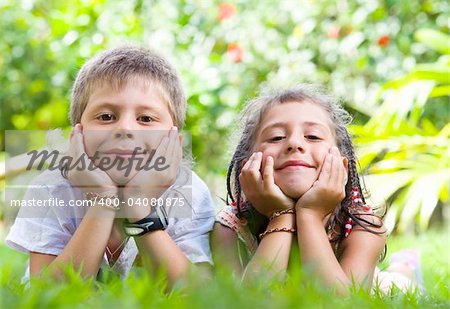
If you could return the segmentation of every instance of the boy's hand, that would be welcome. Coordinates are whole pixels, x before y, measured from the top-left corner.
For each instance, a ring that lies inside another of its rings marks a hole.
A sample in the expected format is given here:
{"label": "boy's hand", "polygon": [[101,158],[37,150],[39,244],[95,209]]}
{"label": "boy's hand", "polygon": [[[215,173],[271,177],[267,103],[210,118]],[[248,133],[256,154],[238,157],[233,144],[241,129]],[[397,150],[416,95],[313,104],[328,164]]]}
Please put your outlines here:
{"label": "boy's hand", "polygon": [[[82,132],[82,128],[80,124],[76,124],[72,130],[70,138],[69,155],[73,161],[71,162],[67,177],[73,187],[77,187],[85,193],[90,192],[94,192],[102,196],[108,196],[117,195],[118,191],[116,184],[112,180],[107,173],[99,168],[92,170],[87,169],[90,166],[94,166],[85,151],[84,142],[83,143],[84,137]],[[78,162],[76,168],[72,165]]]}
{"label": "boy's hand", "polygon": [[275,183],[273,174],[274,172],[274,159],[270,156],[267,157],[262,176],[260,171],[262,162],[262,152],[252,153],[252,155],[244,165],[239,176],[240,183],[245,196],[252,204],[255,209],[266,217],[270,217],[275,211],[286,209],[293,208],[295,204],[294,200],[285,195]]}
{"label": "boy's hand", "polygon": [[[182,146],[180,136],[176,127],[173,127],[169,132],[168,136],[164,136],[149,163],[152,168],[148,170],[142,169],[128,182],[123,190],[123,198],[127,201],[127,205],[131,205],[131,199],[146,199],[146,201],[141,201],[141,205],[147,205],[147,206],[127,207],[126,216],[130,219],[136,221],[147,216],[150,212],[151,199],[160,197],[162,193],[168,189],[176,180],[182,157]],[[146,144],[148,155],[144,160],[150,160],[151,145]],[[157,171],[156,165],[159,167]],[[155,165],[158,161],[160,163]]]}
{"label": "boy's hand", "polygon": [[332,147],[326,156],[317,180],[316,180],[312,186],[296,203],[296,212],[307,211],[313,213],[322,219],[334,210],[345,197],[345,185],[347,181],[347,171],[348,159],[341,156],[337,147]]}

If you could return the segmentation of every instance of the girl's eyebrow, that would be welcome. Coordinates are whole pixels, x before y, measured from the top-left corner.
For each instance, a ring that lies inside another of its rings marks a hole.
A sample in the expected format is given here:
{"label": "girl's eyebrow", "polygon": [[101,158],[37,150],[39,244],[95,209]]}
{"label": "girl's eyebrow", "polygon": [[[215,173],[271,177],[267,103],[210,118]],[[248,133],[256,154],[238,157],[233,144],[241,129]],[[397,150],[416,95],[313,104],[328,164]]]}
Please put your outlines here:
{"label": "girl's eyebrow", "polygon": [[318,122],[307,121],[303,123],[305,125],[309,127],[319,127],[324,129],[329,130],[329,127],[326,125],[322,123]]}
{"label": "girl's eyebrow", "polygon": [[[310,121],[307,121],[302,123],[302,125],[309,127],[317,127],[321,129],[323,129],[327,131],[331,131],[330,130],[326,125],[319,122]],[[283,128],[287,125],[286,124],[285,122],[276,122],[267,126],[262,129],[261,134],[265,133],[265,131],[275,128]]]}
{"label": "girl's eyebrow", "polygon": [[271,124],[267,126],[262,129],[261,134],[265,133],[265,131],[275,128],[282,128],[286,125],[285,124],[284,122],[278,122]]}

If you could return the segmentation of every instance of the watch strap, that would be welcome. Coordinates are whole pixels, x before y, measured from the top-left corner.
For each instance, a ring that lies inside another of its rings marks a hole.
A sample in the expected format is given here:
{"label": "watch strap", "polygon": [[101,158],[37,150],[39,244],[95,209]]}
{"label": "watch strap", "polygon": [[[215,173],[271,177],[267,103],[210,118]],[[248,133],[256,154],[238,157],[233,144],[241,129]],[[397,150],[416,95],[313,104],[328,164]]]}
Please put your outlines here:
{"label": "watch strap", "polygon": [[168,220],[166,210],[162,207],[156,207],[156,211],[151,212],[148,216],[142,219],[132,223],[127,220],[124,222],[124,226],[125,232],[128,236],[140,236],[147,233],[151,231],[160,230],[165,230],[168,225]]}

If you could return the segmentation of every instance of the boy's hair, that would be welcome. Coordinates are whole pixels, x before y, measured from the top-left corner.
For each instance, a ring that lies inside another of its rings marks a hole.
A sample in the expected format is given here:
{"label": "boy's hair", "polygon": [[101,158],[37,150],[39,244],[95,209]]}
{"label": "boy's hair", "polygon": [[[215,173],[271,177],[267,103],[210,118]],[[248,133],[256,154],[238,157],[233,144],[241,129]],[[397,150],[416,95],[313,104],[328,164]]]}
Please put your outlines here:
{"label": "boy's hair", "polygon": [[72,126],[80,122],[83,113],[87,105],[90,96],[96,87],[100,87],[106,84],[110,86],[115,90],[119,90],[130,82],[138,83],[143,81],[147,84],[154,83],[162,100],[167,103],[174,123],[178,129],[182,129],[185,120],[186,104],[186,100],[180,79],[176,71],[167,60],[150,50],[141,47],[133,46],[123,46],[103,51],[85,63],[78,73],[72,89],[70,109],[70,119]]}
{"label": "boy's hair", "polygon": [[[336,99],[326,94],[322,88],[308,84],[300,84],[290,89],[277,91],[268,91],[255,99],[248,102],[241,115],[241,125],[239,141],[228,169],[227,178],[227,203],[235,203],[238,211],[238,216],[254,217],[248,221],[264,221],[254,210],[250,203],[243,198],[239,178],[243,165],[243,161],[248,159],[254,151],[254,146],[261,121],[264,115],[272,106],[290,102],[309,102],[320,105],[329,115],[331,122],[331,127],[340,153],[348,159],[348,181],[345,188],[346,196],[329,220],[326,227],[328,232],[335,235],[331,240],[338,245],[343,240],[345,233],[344,227],[349,216],[358,225],[372,232],[377,233],[367,227],[373,227],[378,228],[382,226],[368,221],[360,216],[368,214],[349,212],[352,205],[352,188],[357,188],[364,203],[365,203],[357,169],[357,161],[350,135],[346,127],[351,122],[352,118],[342,107]],[[264,224],[252,227],[255,234],[260,232],[265,228]]]}

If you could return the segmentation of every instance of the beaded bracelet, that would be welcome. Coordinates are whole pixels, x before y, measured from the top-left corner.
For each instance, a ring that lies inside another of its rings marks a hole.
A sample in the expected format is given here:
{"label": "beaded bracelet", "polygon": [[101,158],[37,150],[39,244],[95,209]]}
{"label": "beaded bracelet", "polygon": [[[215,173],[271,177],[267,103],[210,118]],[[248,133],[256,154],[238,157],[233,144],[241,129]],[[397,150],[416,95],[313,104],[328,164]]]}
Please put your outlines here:
{"label": "beaded bracelet", "polygon": [[274,212],[269,218],[269,221],[273,220],[275,218],[280,216],[284,214],[288,214],[289,213],[294,214],[295,212],[294,208],[289,208],[291,209],[286,209],[279,211]]}
{"label": "beaded bracelet", "polygon": [[267,230],[262,233],[259,235],[259,239],[261,240],[268,234],[276,232],[283,232],[296,233],[296,229],[292,228],[274,228]]}

